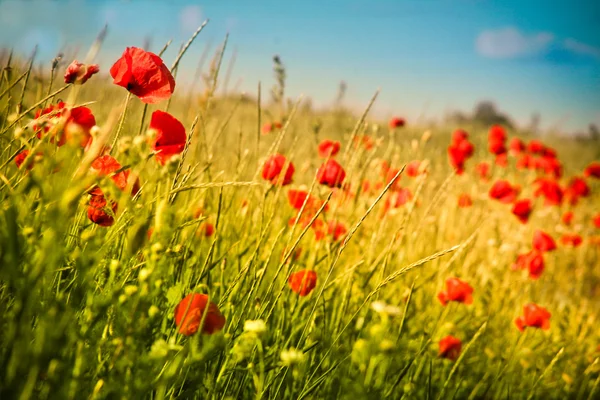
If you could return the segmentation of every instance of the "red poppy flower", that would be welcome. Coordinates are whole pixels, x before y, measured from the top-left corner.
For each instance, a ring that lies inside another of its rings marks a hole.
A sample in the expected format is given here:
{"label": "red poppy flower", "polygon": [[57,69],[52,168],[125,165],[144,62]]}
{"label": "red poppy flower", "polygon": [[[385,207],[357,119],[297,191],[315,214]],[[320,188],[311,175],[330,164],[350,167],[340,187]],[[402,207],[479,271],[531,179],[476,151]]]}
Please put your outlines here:
{"label": "red poppy flower", "polygon": [[362,147],[366,150],[371,150],[374,146],[374,141],[370,136],[366,135],[361,135],[363,136],[355,136],[353,140],[354,146],[356,148]]}
{"label": "red poppy flower", "polygon": [[490,127],[488,134],[488,141],[490,142],[495,141],[502,142],[506,141],[507,136],[506,135],[505,129],[500,125],[494,125]]}
{"label": "red poppy flower", "polygon": [[586,197],[590,195],[590,189],[586,182],[583,178],[579,177],[573,177],[570,181],[567,187],[568,190],[572,191],[572,193],[579,197]]}
{"label": "red poppy flower", "polygon": [[564,224],[567,225],[571,225],[572,221],[574,217],[574,213],[572,211],[568,211],[563,214],[561,219]]}
{"label": "red poppy flower", "polygon": [[69,108],[63,101],[43,109],[37,111],[35,115],[35,122],[32,129],[37,132],[37,136],[40,140],[44,134],[49,133],[53,134],[51,140],[53,144],[58,136],[57,146],[62,146],[68,141],[77,140],[82,147],[86,147],[90,143],[92,138],[90,132],[91,128],[97,124],[94,116],[89,108],[82,106],[81,107]]}
{"label": "red poppy flower", "polygon": [[322,164],[319,168],[317,172],[317,179],[321,185],[322,184],[332,187],[341,187],[346,175],[346,174],[342,166],[336,161],[332,159],[328,159],[324,164]]}
{"label": "red poppy flower", "polygon": [[516,137],[513,137],[509,142],[509,148],[510,152],[512,155],[516,155],[520,154],[524,151],[525,151],[526,147],[525,143],[520,139]]}
{"label": "red poppy flower", "polygon": [[319,157],[324,158],[333,157],[339,152],[340,148],[340,143],[336,141],[328,140],[330,139],[324,139],[318,146],[318,151]]}
{"label": "red poppy flower", "polygon": [[460,354],[462,346],[461,340],[453,336],[449,335],[440,340],[439,345],[439,357],[448,359],[453,361],[457,360]]}
{"label": "red poppy flower", "polygon": [[[92,194],[89,203],[87,211],[87,215],[89,220],[96,224],[100,226],[106,227],[114,225],[114,216],[117,211],[117,203],[114,201],[108,201],[103,194]],[[112,212],[108,212],[108,207],[112,208]]]}
{"label": "red poppy flower", "polygon": [[263,179],[267,180],[274,184],[288,185],[288,184],[292,183],[293,175],[295,170],[294,166],[290,161],[285,172],[281,177],[284,166],[288,163],[286,159],[283,155],[279,154],[274,154],[266,161],[263,167],[262,171],[262,175]]}
{"label": "red poppy flower", "polygon": [[486,162],[479,162],[475,167],[475,169],[478,174],[482,180],[486,180],[489,178],[490,164]]}
{"label": "red poppy flower", "polygon": [[214,233],[215,229],[213,224],[209,222],[205,222],[201,223],[198,229],[198,234],[205,237],[211,237]]}
{"label": "red poppy flower", "polygon": [[463,174],[465,169],[464,165],[467,157],[464,153],[460,151],[459,146],[452,145],[447,148],[448,153],[449,161],[451,165],[455,170],[458,175]]}
{"label": "red poppy flower", "polygon": [[394,117],[390,119],[389,124],[389,128],[391,129],[395,129],[401,127],[403,127],[405,124],[405,120],[402,118],[398,117]]}
{"label": "red poppy flower", "polygon": [[306,270],[306,269],[291,274],[288,280],[288,283],[291,289],[300,296],[306,296],[316,287],[317,281],[317,273],[312,270]]}
{"label": "red poppy flower", "polygon": [[212,334],[221,330],[224,326],[226,322],[226,318],[222,314],[215,303],[211,302],[206,294],[201,294],[193,293],[186,296],[175,308],[175,322],[178,327],[179,333],[188,336],[195,334],[200,329],[202,334]]}
{"label": "red poppy flower", "polygon": [[446,287],[446,291],[441,291],[437,297],[440,302],[445,306],[449,301],[453,301],[462,303],[467,305],[472,304],[473,300],[472,298],[473,288],[466,282],[457,278],[448,278],[445,283]]}
{"label": "red poppy flower", "polygon": [[535,182],[538,186],[534,193],[535,197],[543,196],[545,199],[544,204],[548,206],[555,205],[561,205],[563,198],[563,191],[559,184],[556,180],[548,178],[538,178]]}
{"label": "red poppy flower", "polygon": [[466,208],[472,206],[473,202],[469,194],[464,193],[460,195],[458,199],[458,206],[462,208]]}
{"label": "red poppy flower", "polygon": [[495,199],[501,202],[506,204],[514,202],[518,196],[520,190],[516,185],[512,186],[508,181],[504,180],[497,180],[491,188],[489,192],[490,198]]}
{"label": "red poppy flower", "polygon": [[538,154],[542,154],[544,150],[544,146],[542,142],[538,140],[531,140],[527,146],[527,150],[529,153]]}
{"label": "red poppy flower", "polygon": [[563,245],[569,245],[567,246],[577,247],[581,245],[583,241],[582,237],[580,235],[576,234],[563,234],[560,240]]}
{"label": "red poppy flower", "polygon": [[[288,200],[291,206],[295,209],[300,210],[305,202],[309,195],[307,191],[290,189],[287,194]],[[307,201],[307,205],[308,207],[308,203]]]}
{"label": "red poppy flower", "polygon": [[508,158],[507,153],[503,153],[496,156],[495,161],[495,165],[500,166],[498,167],[506,168],[508,165]]}
{"label": "red poppy flower", "polygon": [[421,163],[419,160],[415,160],[410,162],[406,165],[406,172],[409,177],[415,177],[419,175],[420,173],[420,167]]}
{"label": "red poppy flower", "polygon": [[151,146],[156,153],[156,159],[162,166],[173,156],[180,153],[184,150],[187,138],[185,129],[181,122],[168,113],[159,110],[155,110],[152,115],[149,128],[155,131],[156,133]]}
{"label": "red poppy flower", "polygon": [[[18,168],[21,168],[21,166],[24,162],[30,153],[29,150],[23,150],[15,156],[14,161]],[[27,169],[30,170],[33,168],[33,163],[30,163]]]}
{"label": "red poppy flower", "polygon": [[341,222],[334,221],[330,221],[328,225],[328,234],[332,236],[334,241],[337,241],[341,239],[346,235],[347,231],[347,229],[345,225]]}
{"label": "red poppy flower", "polygon": [[522,153],[518,159],[517,158],[516,167],[519,169],[526,169],[533,168],[534,165],[532,156],[526,153]]}
{"label": "red poppy flower", "polygon": [[599,179],[600,179],[600,162],[592,162],[585,168],[584,172],[584,176],[587,177],[593,177]]}
{"label": "red poppy flower", "polygon": [[400,188],[399,190],[392,192],[386,201],[386,208],[398,208],[406,204],[412,200],[413,196],[412,192],[407,188]]}
{"label": "red poppy flower", "polygon": [[131,93],[139,98],[142,102],[153,104],[168,99],[173,93],[175,86],[175,81],[171,73],[160,57],[155,54],[136,47],[127,47],[121,57],[110,69],[110,73],[113,78],[113,83],[117,85],[125,88]]}
{"label": "red poppy flower", "polygon": [[536,250],[533,250],[529,252],[524,254],[518,255],[516,262],[512,266],[513,269],[527,269],[529,273],[529,277],[533,279],[538,279],[542,275],[545,266],[544,263],[543,253]]}
{"label": "red poppy flower", "polygon": [[593,223],[595,227],[600,229],[600,214],[598,214],[592,218]]}
{"label": "red poppy flower", "polygon": [[[91,170],[101,176],[110,175],[121,169],[120,163],[110,155],[105,155],[97,158],[91,165]],[[122,191],[123,191],[127,188],[130,172],[129,170],[124,170],[112,175],[111,178],[117,187]],[[132,190],[131,195],[135,195],[139,190],[139,181],[136,179],[132,186]],[[96,186],[91,192],[93,194],[102,194],[101,190]]]}
{"label": "red poppy flower", "polygon": [[532,211],[532,204],[531,200],[527,199],[521,199],[523,200],[516,201],[512,209],[512,213],[524,224],[527,223],[529,217]]}
{"label": "red poppy flower", "polygon": [[505,154],[507,151],[506,147],[503,141],[497,140],[493,140],[489,142],[488,147],[490,153],[497,155]]}
{"label": "red poppy flower", "polygon": [[556,158],[543,156],[544,157],[539,157],[534,159],[534,165],[537,170],[542,171],[546,174],[551,175],[557,178],[562,177],[562,165],[560,161]]}
{"label": "red poppy flower", "polygon": [[64,80],[66,84],[73,83],[79,84],[83,84],[87,82],[91,77],[93,75],[99,72],[99,67],[97,64],[87,65],[74,60],[67,68],[64,76]]}
{"label": "red poppy flower", "polygon": [[533,247],[537,250],[543,252],[547,252],[552,251],[556,249],[556,244],[553,238],[548,234],[538,229],[535,232],[533,238]]}
{"label": "red poppy flower", "polygon": [[540,328],[547,331],[550,327],[550,321],[551,313],[545,308],[532,303],[526,304],[523,308],[524,315],[516,318],[515,324],[520,331],[524,331],[525,327],[531,327]]}
{"label": "red poppy flower", "polygon": [[467,140],[469,136],[467,132],[461,129],[458,129],[453,132],[451,140],[451,144],[455,145],[460,143],[465,140]]}

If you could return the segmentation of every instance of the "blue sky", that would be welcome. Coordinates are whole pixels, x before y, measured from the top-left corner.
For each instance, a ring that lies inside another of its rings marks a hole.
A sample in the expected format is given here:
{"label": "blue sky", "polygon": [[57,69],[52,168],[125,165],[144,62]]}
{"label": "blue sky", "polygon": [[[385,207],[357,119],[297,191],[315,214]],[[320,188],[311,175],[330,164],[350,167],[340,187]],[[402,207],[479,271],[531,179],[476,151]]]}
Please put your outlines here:
{"label": "blue sky", "polygon": [[271,56],[278,53],[286,65],[288,76],[288,95],[293,97],[302,93],[313,98],[316,105],[327,105],[333,101],[340,80],[348,82],[348,105],[357,109],[363,107],[377,88],[382,90],[374,112],[379,116],[402,115],[413,121],[422,116],[433,118],[452,110],[470,110],[478,100],[490,99],[521,123],[527,123],[533,111],[541,112],[544,127],[556,126],[565,131],[583,129],[591,122],[600,123],[600,16],[600,3],[594,0],[502,0],[356,0],[286,1],[282,0],[144,1],[104,1],[0,0],[0,46],[14,47],[27,54],[38,43],[40,61],[47,61],[66,46],[84,53],[104,24],[109,23],[109,34],[98,60],[102,69],[107,71],[126,46],[140,46],[150,37],[152,50],[157,51],[170,38],[174,43],[164,58],[169,66],[180,44],[208,17],[211,21],[186,56],[179,81],[190,80],[205,46],[215,49],[229,31],[229,58],[235,49],[237,56],[230,87],[239,82],[241,91],[254,92],[259,79],[267,89],[273,84]]}

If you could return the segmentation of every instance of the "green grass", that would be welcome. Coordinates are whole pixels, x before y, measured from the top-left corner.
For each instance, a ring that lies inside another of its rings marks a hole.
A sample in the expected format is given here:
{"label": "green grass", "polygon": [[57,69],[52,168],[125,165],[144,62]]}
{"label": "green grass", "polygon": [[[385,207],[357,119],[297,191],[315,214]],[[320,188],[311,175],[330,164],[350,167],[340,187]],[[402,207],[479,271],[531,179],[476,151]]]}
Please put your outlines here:
{"label": "green grass", "polygon": [[[199,97],[178,87],[172,100],[147,107],[99,74],[82,87],[62,86],[14,59],[11,70],[2,70],[0,90],[0,399],[108,398],[212,398],[368,399],[393,398],[557,398],[593,399],[600,395],[600,365],[598,315],[600,308],[600,248],[588,239],[599,234],[590,221],[598,211],[600,184],[589,180],[593,194],[576,205],[574,228],[560,225],[561,208],[545,208],[539,199],[528,225],[521,225],[506,206],[487,199],[490,183],[482,182],[472,170],[476,162],[488,159],[485,127],[467,127],[477,149],[463,176],[453,175],[445,153],[453,127],[409,127],[390,134],[384,124],[339,110],[314,112],[301,101],[287,108],[285,125],[282,131],[260,136],[259,129],[279,109],[242,95]],[[101,129],[96,140],[115,144],[113,155],[141,179],[142,191],[134,198],[120,192],[108,178],[98,181],[87,172],[91,160],[82,149],[36,140],[29,126],[36,110],[60,97],[74,104],[89,104]],[[312,229],[287,224],[295,215],[286,198],[288,188],[273,187],[259,177],[263,159],[277,150],[296,165],[293,188],[303,184],[330,206],[319,218],[343,221],[349,232],[345,239],[316,241]],[[182,163],[158,166],[144,137],[151,111],[167,109],[184,123],[191,138]],[[218,334],[186,337],[177,332],[173,310],[183,297],[192,292],[209,294],[228,321]],[[360,193],[362,179],[380,180],[377,164],[384,157],[399,169],[412,160],[428,160],[429,174],[415,179],[399,174],[399,183],[416,194],[412,202],[381,217],[383,204],[390,194],[383,186],[377,193]],[[574,249],[562,246],[546,257],[546,271],[537,282],[510,268],[517,255],[530,248],[533,232],[540,227],[557,238],[565,231],[576,231],[586,238],[582,246]],[[315,146],[326,137],[343,143],[338,159],[345,168],[355,197],[346,200],[314,181],[320,161]],[[91,223],[86,216],[87,190],[96,183],[120,202],[113,227],[104,228]],[[568,139],[550,138],[565,166],[565,176],[578,174],[589,161],[599,157],[598,144],[586,145]],[[469,282],[474,289],[472,305],[452,303],[445,308],[435,299],[445,280],[454,275]],[[527,302],[539,303],[552,313],[551,329],[518,331],[513,322]],[[317,287],[307,297],[300,297],[287,286],[288,275],[305,267],[318,271]],[[522,185],[522,197],[532,197],[535,173],[518,171],[512,159],[509,168],[493,168],[491,182],[501,177]],[[463,341],[461,356],[454,362],[438,357],[438,341],[450,333]],[[22,148],[32,148],[45,154],[29,172],[17,168],[12,158]],[[378,144],[372,151],[353,148],[353,136],[370,134]],[[221,57],[218,53],[204,93],[215,94]],[[470,193],[475,203],[465,210],[455,206],[459,193]],[[201,223],[208,221],[216,226],[213,237],[197,235]],[[245,322],[263,320],[265,332],[244,331]],[[397,307],[378,314],[370,305],[376,300]],[[297,261],[290,257],[297,248],[303,249]],[[197,219],[193,214],[199,206],[206,212]],[[422,136],[425,129],[431,130],[431,139]]]}

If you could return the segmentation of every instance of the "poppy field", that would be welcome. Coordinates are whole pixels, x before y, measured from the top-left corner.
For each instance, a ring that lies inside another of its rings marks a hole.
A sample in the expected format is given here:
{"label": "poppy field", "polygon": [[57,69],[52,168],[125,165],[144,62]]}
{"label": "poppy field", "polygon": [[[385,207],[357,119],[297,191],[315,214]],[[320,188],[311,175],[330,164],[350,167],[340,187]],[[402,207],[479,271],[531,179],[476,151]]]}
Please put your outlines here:
{"label": "poppy field", "polygon": [[336,399],[534,399],[600,399],[600,144],[552,136],[538,137],[500,125],[416,126],[400,116],[382,122],[370,114],[377,92],[358,115],[337,108],[315,111],[304,100],[284,98],[285,70],[276,56],[273,101],[259,84],[256,93],[219,95],[226,41],[213,59],[196,93],[179,83],[178,65],[199,30],[171,61],[161,52],[129,46],[109,65],[63,59],[41,69],[11,53],[2,53],[0,83],[0,399]]}

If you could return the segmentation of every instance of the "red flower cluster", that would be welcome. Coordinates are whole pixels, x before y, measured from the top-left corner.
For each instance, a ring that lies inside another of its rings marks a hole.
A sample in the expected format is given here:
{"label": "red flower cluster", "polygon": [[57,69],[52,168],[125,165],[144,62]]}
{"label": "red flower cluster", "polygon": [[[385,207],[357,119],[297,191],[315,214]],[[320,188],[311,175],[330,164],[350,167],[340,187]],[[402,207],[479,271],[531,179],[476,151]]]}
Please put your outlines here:
{"label": "red flower cluster", "polygon": [[454,132],[453,134],[451,143],[447,150],[451,166],[455,169],[457,174],[462,174],[465,168],[464,164],[473,154],[474,150],[474,146],[468,139],[468,133],[459,129]]}
{"label": "red flower cluster", "polygon": [[528,269],[529,277],[533,279],[538,279],[542,274],[544,270],[544,262],[543,253],[537,250],[533,250],[529,252],[524,254],[518,255],[516,262],[513,264],[512,269],[516,270],[519,269],[523,270]]}
{"label": "red flower cluster", "polygon": [[37,133],[37,137],[40,139],[47,134],[51,135],[50,142],[55,143],[59,146],[61,146],[68,142],[78,144],[82,147],[88,146],[91,142],[92,138],[90,132],[91,128],[97,124],[94,116],[89,108],[83,106],[71,108],[63,102],[59,102],[36,112],[33,130]]}
{"label": "red flower cluster", "polygon": [[491,154],[496,155],[496,159],[495,163],[499,166],[506,167],[507,165],[507,150],[505,142],[507,138],[505,131],[503,127],[499,125],[493,125],[490,129],[488,135],[488,148]]}
{"label": "red flower cluster", "polygon": [[389,123],[389,127],[390,129],[394,129],[399,128],[405,126],[405,120],[402,118],[398,117],[394,117],[390,119]]}
{"label": "red flower cluster", "polygon": [[[113,182],[120,191],[124,191],[131,184],[131,194],[134,195],[139,191],[139,183],[137,179],[132,183],[129,182],[130,174],[130,170],[120,171],[121,167],[120,163],[115,159],[109,155],[105,155],[96,159],[91,165],[92,171],[100,176],[109,176]],[[110,226],[114,224],[114,216],[117,211],[117,205],[116,201],[108,199],[100,188],[96,186],[90,192],[91,195],[87,213],[88,218],[93,222],[101,226]],[[110,207],[111,212],[107,212],[107,207]]]}

